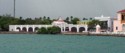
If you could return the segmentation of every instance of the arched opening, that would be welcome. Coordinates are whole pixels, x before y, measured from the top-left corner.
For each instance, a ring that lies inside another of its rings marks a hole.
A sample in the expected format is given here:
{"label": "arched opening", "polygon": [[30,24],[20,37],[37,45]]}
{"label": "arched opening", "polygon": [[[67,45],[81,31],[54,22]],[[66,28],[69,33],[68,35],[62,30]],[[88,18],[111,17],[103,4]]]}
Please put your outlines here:
{"label": "arched opening", "polygon": [[[125,31],[125,24],[123,24],[122,27],[122,31]],[[117,28],[118,28],[118,27],[117,26]]]}
{"label": "arched opening", "polygon": [[37,27],[35,27],[35,31],[36,33],[39,28]]}
{"label": "arched opening", "polygon": [[63,32],[64,31],[64,27],[62,27]]}
{"label": "arched opening", "polygon": [[65,30],[68,31],[69,31],[69,27],[66,27]]}
{"label": "arched opening", "polygon": [[33,28],[31,27],[29,27],[28,30],[28,32],[33,32]]}
{"label": "arched opening", "polygon": [[26,27],[23,27],[22,30],[22,32],[26,32],[27,31]]}
{"label": "arched opening", "polygon": [[79,32],[81,32],[85,31],[85,28],[84,27],[80,27],[79,30]]}
{"label": "arched opening", "polygon": [[71,30],[71,32],[77,32],[77,28],[76,27],[72,27]]}
{"label": "arched opening", "polygon": [[21,31],[20,27],[15,28],[20,31]]}

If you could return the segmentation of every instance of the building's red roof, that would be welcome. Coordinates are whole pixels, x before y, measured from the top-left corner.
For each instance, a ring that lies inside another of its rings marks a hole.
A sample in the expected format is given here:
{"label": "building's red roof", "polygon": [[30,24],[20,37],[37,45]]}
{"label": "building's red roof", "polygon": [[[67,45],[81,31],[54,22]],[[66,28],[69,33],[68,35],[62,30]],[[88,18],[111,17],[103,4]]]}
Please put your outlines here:
{"label": "building's red roof", "polygon": [[123,10],[116,12],[118,13],[125,13],[125,9]]}

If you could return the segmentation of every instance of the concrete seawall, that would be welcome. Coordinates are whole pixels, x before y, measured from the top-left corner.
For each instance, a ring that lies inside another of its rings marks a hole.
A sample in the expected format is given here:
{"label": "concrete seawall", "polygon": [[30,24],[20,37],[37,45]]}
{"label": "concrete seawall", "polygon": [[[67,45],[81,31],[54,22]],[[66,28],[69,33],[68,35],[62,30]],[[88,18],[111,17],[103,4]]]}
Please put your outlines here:
{"label": "concrete seawall", "polygon": [[[112,36],[125,37],[125,32],[116,32],[118,33],[110,32],[103,32],[99,33],[91,32],[83,32],[79,33],[73,32],[64,32],[60,34],[67,35],[74,35],[87,36]],[[0,34],[35,34],[37,33],[31,32],[11,32],[3,31],[5,32],[0,32]]]}
{"label": "concrete seawall", "polygon": [[3,31],[5,32],[0,32],[0,34],[35,34],[37,33],[31,32],[11,32]]}
{"label": "concrete seawall", "polygon": [[80,35],[93,36],[114,36],[125,37],[125,33],[119,33],[107,32],[96,33],[94,32],[84,32],[80,33],[72,32],[65,32],[67,33],[63,33],[61,34],[70,35]]}

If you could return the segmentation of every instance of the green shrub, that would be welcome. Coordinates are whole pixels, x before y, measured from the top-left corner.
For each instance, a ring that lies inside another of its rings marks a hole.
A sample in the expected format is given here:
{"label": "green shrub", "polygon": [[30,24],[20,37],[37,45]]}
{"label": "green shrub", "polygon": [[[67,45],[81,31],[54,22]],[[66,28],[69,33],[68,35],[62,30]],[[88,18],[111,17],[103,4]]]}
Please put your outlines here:
{"label": "green shrub", "polygon": [[52,26],[54,27],[49,27],[48,30],[49,33],[52,34],[56,34],[61,33],[61,31],[60,27],[56,26]]}
{"label": "green shrub", "polygon": [[56,26],[52,26],[54,27],[48,27],[47,29],[43,27],[39,29],[37,33],[40,34],[57,34],[61,33],[61,31],[60,27]]}
{"label": "green shrub", "polygon": [[37,33],[40,34],[47,34],[48,32],[48,30],[44,27],[43,27],[39,29]]}

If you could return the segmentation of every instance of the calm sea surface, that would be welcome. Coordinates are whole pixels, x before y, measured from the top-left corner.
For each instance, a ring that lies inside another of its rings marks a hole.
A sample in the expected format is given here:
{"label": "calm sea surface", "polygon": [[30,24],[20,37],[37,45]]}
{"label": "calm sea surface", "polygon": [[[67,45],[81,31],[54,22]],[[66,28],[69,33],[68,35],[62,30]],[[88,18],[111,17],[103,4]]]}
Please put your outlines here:
{"label": "calm sea surface", "polygon": [[0,53],[125,53],[125,37],[110,37],[108,36],[109,37],[103,36],[74,36],[58,35],[45,35],[29,34],[0,34]]}

